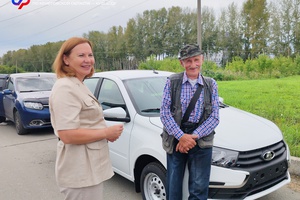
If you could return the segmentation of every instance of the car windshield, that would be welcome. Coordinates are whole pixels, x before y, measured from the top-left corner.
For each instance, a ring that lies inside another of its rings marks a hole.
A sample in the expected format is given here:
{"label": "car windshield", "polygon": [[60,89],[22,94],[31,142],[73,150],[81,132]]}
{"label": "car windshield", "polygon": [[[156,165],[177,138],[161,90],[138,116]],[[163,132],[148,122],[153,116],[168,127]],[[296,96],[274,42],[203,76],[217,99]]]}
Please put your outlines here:
{"label": "car windshield", "polygon": [[47,91],[51,91],[56,79],[55,77],[26,77],[21,78],[17,78],[19,79],[16,81],[17,86],[17,90],[20,92],[28,92]]}
{"label": "car windshield", "polygon": [[166,83],[167,77],[153,77],[149,78],[143,78],[127,80],[124,83],[127,89],[131,96],[133,102],[136,106],[137,111],[141,113],[159,113],[160,111],[162,96],[165,83]]}

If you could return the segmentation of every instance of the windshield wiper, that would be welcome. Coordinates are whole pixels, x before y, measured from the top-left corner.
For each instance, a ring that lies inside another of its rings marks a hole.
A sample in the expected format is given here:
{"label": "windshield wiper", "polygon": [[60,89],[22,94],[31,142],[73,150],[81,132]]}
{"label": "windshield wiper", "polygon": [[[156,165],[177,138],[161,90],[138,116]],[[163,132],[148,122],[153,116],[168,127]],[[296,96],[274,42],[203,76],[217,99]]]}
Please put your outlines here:
{"label": "windshield wiper", "polygon": [[151,112],[155,112],[159,113],[160,112],[160,108],[149,108],[151,109],[145,109],[140,111],[143,112],[149,112],[147,113]]}
{"label": "windshield wiper", "polygon": [[26,93],[33,92],[38,92],[47,91],[51,91],[51,89],[37,89],[39,90],[36,89],[34,90],[23,90],[19,92],[21,93],[28,92]]}
{"label": "windshield wiper", "polygon": [[229,107],[229,106],[223,103],[224,102],[219,102],[219,107],[222,108]]}
{"label": "windshield wiper", "polygon": [[24,90],[20,91],[20,93],[27,92],[36,92],[38,90]]}

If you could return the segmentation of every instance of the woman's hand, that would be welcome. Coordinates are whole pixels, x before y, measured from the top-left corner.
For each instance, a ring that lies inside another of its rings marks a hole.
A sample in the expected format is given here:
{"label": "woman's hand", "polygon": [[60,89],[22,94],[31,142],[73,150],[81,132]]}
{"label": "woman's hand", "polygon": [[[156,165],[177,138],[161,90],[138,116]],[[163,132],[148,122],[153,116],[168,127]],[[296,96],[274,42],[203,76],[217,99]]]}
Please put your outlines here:
{"label": "woman's hand", "polygon": [[118,124],[116,125],[112,125],[114,126],[107,127],[106,135],[107,135],[106,139],[111,142],[113,142],[117,140],[121,134],[123,130],[123,124]]}

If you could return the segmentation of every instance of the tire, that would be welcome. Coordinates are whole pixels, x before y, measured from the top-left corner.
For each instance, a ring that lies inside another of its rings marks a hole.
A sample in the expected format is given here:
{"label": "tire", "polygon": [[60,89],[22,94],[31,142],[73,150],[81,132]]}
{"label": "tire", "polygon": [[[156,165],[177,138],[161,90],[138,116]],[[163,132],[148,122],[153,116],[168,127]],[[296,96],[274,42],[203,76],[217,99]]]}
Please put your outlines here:
{"label": "tire", "polygon": [[144,200],[166,200],[166,187],[165,189],[166,183],[166,169],[160,164],[156,162],[152,162],[145,166],[142,172],[140,180],[140,186],[143,199]]}
{"label": "tire", "polygon": [[2,116],[0,116],[0,123],[7,121],[6,120],[6,118]]}
{"label": "tire", "polygon": [[23,135],[27,133],[28,131],[29,130],[25,129],[21,120],[21,118],[17,110],[14,114],[14,121],[16,129],[18,135]]}

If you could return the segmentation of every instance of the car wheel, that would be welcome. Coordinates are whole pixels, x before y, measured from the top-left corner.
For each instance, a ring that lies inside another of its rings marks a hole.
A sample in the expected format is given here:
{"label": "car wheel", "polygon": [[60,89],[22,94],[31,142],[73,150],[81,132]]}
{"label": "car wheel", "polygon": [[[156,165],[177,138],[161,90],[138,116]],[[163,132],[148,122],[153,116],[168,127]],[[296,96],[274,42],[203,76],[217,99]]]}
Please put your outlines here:
{"label": "car wheel", "polygon": [[6,120],[6,118],[2,116],[0,116],[0,123],[7,121]]}
{"label": "car wheel", "polygon": [[14,115],[14,121],[16,129],[18,135],[23,135],[27,133],[28,132],[27,129],[25,129],[21,120],[21,118],[18,111],[16,111]]}
{"label": "car wheel", "polygon": [[140,183],[143,200],[166,200],[166,190],[165,186],[166,184],[166,170],[161,164],[154,162],[152,162],[145,166],[142,172],[141,177]]}

